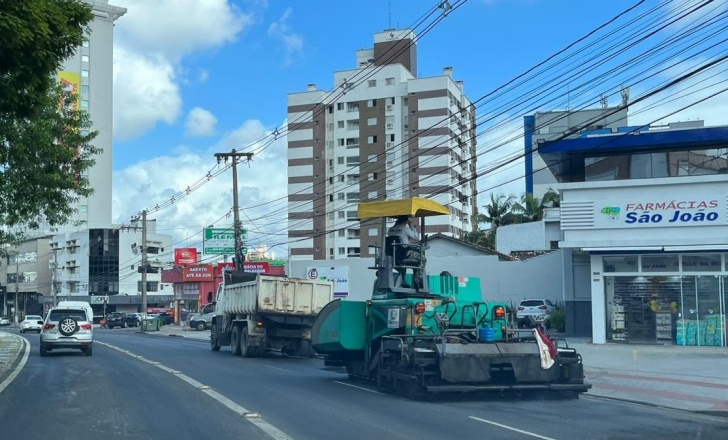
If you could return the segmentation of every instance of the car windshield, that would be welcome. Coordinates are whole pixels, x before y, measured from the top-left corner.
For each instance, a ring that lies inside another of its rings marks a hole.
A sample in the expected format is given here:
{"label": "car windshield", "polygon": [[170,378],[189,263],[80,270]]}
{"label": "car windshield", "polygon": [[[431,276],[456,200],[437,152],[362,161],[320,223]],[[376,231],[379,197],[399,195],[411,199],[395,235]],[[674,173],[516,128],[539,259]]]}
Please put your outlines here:
{"label": "car windshield", "polygon": [[540,306],[544,305],[544,301],[542,300],[525,300],[527,301],[522,301],[520,305],[525,307],[529,307]]}
{"label": "car windshield", "polygon": [[33,315],[28,315],[30,316],[26,316],[25,320],[30,321],[34,321],[41,320],[43,319],[39,316]]}
{"label": "car windshield", "polygon": [[67,310],[53,310],[50,312],[49,321],[59,321],[66,318],[72,318],[78,321],[84,321],[87,319],[85,318],[86,314],[84,310],[73,310],[69,309]]}

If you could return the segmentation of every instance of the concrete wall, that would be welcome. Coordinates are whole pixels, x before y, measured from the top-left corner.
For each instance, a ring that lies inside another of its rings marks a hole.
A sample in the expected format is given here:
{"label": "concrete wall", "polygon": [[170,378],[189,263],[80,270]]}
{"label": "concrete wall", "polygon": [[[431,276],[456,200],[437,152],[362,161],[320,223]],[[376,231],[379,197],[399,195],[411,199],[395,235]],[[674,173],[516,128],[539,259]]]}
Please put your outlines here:
{"label": "concrete wall", "polygon": [[[456,276],[480,278],[483,298],[489,301],[510,301],[516,303],[525,298],[547,298],[554,302],[563,300],[563,292],[561,262],[561,251],[523,261],[501,262],[497,256],[427,256],[428,273],[432,275],[447,270]],[[305,277],[307,268],[312,266],[349,267],[349,300],[365,300],[370,298],[374,279],[374,271],[366,268],[374,265],[374,259],[349,258],[345,259],[316,262],[312,261],[290,261],[287,270],[292,277]]]}

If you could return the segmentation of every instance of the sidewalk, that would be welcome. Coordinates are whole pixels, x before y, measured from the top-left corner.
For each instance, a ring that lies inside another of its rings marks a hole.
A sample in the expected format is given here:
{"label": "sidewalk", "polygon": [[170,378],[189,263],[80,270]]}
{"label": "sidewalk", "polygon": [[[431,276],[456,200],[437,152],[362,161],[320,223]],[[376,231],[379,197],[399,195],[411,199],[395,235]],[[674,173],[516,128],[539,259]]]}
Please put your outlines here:
{"label": "sidewalk", "polygon": [[[145,332],[151,336],[163,336],[178,337],[208,342],[210,341],[210,331],[197,331],[188,327],[184,327],[175,325],[163,325],[159,331],[151,331]],[[119,329],[113,329],[112,332],[133,332],[140,333],[141,331],[139,327],[133,327],[135,328]]]}
{"label": "sidewalk", "polygon": [[9,332],[0,330],[0,383],[2,383],[5,378],[10,372],[19,356],[21,355],[25,345],[21,337]]}
{"label": "sidewalk", "polygon": [[587,394],[591,395],[689,411],[711,413],[728,417],[728,347],[684,347],[618,344],[591,344],[585,339],[570,339],[569,343],[570,347],[576,348],[583,358],[586,380],[594,386]]}

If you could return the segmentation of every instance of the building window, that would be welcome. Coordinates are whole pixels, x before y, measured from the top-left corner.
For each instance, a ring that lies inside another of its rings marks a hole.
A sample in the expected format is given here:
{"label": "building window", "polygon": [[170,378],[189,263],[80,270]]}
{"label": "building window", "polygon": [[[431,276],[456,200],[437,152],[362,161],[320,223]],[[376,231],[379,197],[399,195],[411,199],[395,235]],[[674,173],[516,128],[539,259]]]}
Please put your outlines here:
{"label": "building window", "polygon": [[338,236],[341,237],[345,237],[346,235],[346,231],[342,229],[338,231]]}
{"label": "building window", "polygon": [[[331,193],[328,197],[328,201],[331,202],[335,201],[334,200],[334,195],[332,194]],[[331,183],[333,179],[330,179]]]}
{"label": "building window", "polygon": [[368,87],[376,87],[377,81],[375,80],[369,80],[368,83]]}
{"label": "building window", "polygon": [[344,175],[340,175],[339,177],[339,181],[343,183],[345,181],[345,177]]}
{"label": "building window", "polygon": [[359,128],[359,120],[351,120],[347,121],[347,130],[358,130]]}
{"label": "building window", "polygon": [[87,62],[88,64],[89,60],[89,56],[87,55],[82,55],[81,57],[81,61],[83,62]]}
{"label": "building window", "polygon": [[343,247],[339,247],[338,250],[339,255],[344,255],[346,252],[345,248]]}
{"label": "building window", "polygon": [[390,104],[393,105],[395,104],[395,97],[391,97],[390,100]]}
{"label": "building window", "polygon": [[368,194],[368,198],[371,200],[373,200],[377,198],[377,191],[370,191]]}
{"label": "building window", "polygon": [[377,105],[377,100],[375,99],[370,99],[372,100],[368,100],[368,107],[376,107]]}
{"label": "building window", "polygon": [[356,221],[357,219],[357,211],[347,211],[347,220],[350,221]]}
{"label": "building window", "polygon": [[87,100],[81,100],[81,108],[87,109],[89,106],[89,101]]}
{"label": "building window", "polygon": [[335,220],[335,212],[330,212],[327,214],[328,220],[332,221]]}
{"label": "building window", "polygon": [[82,47],[89,47],[89,40],[86,38],[84,38],[82,42]]}
{"label": "building window", "polygon": [[349,247],[351,248],[347,248],[347,256],[350,257],[359,257],[360,255],[360,248],[358,247]]}
{"label": "building window", "polygon": [[377,124],[377,118],[368,118],[367,123],[368,126],[373,126]]}
{"label": "building window", "polygon": [[[346,158],[347,160],[346,162],[347,166],[357,166],[360,164],[360,160],[358,156],[350,156]],[[342,178],[343,180],[343,175]]]}
{"label": "building window", "polygon": [[337,141],[339,141],[339,146],[344,146],[345,144],[345,140],[342,138],[341,138]]}
{"label": "building window", "polygon": [[368,156],[368,162],[376,162],[377,160],[377,156],[376,154],[372,154]]}
{"label": "building window", "polygon": [[346,215],[344,211],[339,211],[338,214],[338,218],[341,219],[345,218],[345,214]]}
{"label": "building window", "polygon": [[385,84],[388,85],[394,85],[394,78],[386,78],[385,80]]}
{"label": "building window", "polygon": [[360,193],[358,192],[349,192],[351,193],[347,193],[347,202],[351,203],[354,202],[358,202],[360,199]]}
{"label": "building window", "polygon": [[337,196],[338,200],[344,200],[345,198],[345,194],[343,193],[338,193]]}
{"label": "building window", "polygon": [[337,121],[337,128],[344,128],[345,126],[345,122],[343,121]]}
{"label": "building window", "polygon": [[395,142],[395,134],[390,134],[389,137],[389,141],[391,142]]}
{"label": "building window", "polygon": [[344,103],[337,103],[337,110],[344,110]]}
{"label": "building window", "polygon": [[378,178],[378,173],[374,172],[375,173],[369,173],[368,178],[369,181],[376,181]]}
{"label": "building window", "polygon": [[337,157],[337,164],[342,165],[344,164],[344,157]]}
{"label": "building window", "polygon": [[377,136],[375,135],[371,136],[368,136],[368,143],[371,144],[376,144],[377,142]]}
{"label": "building window", "polygon": [[89,86],[87,85],[82,85],[81,88],[82,93],[87,94],[89,93]]}
{"label": "building window", "polygon": [[89,76],[89,71],[87,70],[82,70],[81,72],[81,76],[84,78],[88,78]]}
{"label": "building window", "polygon": [[357,102],[349,102],[351,103],[347,103],[347,112],[355,112],[359,111],[359,103]]}
{"label": "building window", "polygon": [[347,232],[347,237],[350,239],[356,239],[360,238],[360,229],[349,229],[345,232]]}
{"label": "building window", "polygon": [[[158,290],[159,282],[155,281],[148,281],[147,284],[147,292],[157,292]],[[142,283],[140,280],[138,283],[138,292],[141,292],[142,288]]]}

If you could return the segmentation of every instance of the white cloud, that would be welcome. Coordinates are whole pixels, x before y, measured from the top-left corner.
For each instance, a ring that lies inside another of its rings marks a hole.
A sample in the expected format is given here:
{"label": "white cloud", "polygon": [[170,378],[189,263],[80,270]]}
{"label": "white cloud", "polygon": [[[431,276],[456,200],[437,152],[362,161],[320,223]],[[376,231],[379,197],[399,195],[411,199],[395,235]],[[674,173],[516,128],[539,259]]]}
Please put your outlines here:
{"label": "white cloud", "polygon": [[[116,223],[126,222],[136,213],[144,209],[151,209],[194,184],[209,170],[214,168],[216,163],[213,153],[239,148],[265,136],[268,132],[260,121],[248,120],[204,153],[192,152],[184,146],[178,147],[173,154],[142,161],[121,170],[115,171],[113,177],[113,218]],[[262,242],[274,245],[276,241],[286,241],[286,235],[266,235],[280,230],[286,219],[287,172],[286,137],[282,136],[259,154],[249,163],[240,165],[238,171],[240,207],[245,208],[282,198],[279,202],[244,210],[240,220],[249,231],[248,244]],[[157,219],[157,232],[172,235],[175,242],[182,242],[175,247],[202,245],[200,231],[213,223],[217,226],[228,226],[232,224],[232,215],[226,218],[232,207],[232,178],[229,170],[182,198],[178,198],[173,205],[151,214],[150,218]],[[282,247],[278,246],[275,251],[281,254]],[[259,147],[253,147],[249,151],[256,151]],[[174,170],[162,173],[158,170]]]}
{"label": "white cloud", "polygon": [[198,80],[202,83],[206,83],[209,77],[209,73],[207,70],[203,69],[199,69]]}
{"label": "white cloud", "polygon": [[273,38],[280,40],[284,46],[285,54],[284,65],[288,66],[293,62],[294,58],[302,52],[304,44],[304,41],[302,36],[293,32],[287,22],[291,16],[293,11],[289,6],[284,12],[279,21],[273,23],[269,26],[268,35]]}
{"label": "white cloud", "polygon": [[[118,139],[130,139],[142,136],[161,121],[171,124],[175,122],[181,113],[182,99],[179,88],[183,57],[197,52],[216,49],[220,46],[234,41],[242,30],[253,22],[253,13],[244,13],[229,0],[114,0],[116,5],[127,8],[127,13],[116,22],[114,52],[114,136]],[[207,71],[200,72],[200,81],[204,82],[207,78]]]}
{"label": "white cloud", "polygon": [[215,126],[217,123],[217,118],[209,111],[200,107],[195,107],[189,112],[185,126],[185,133],[190,136],[197,137],[214,135],[215,130]]}
{"label": "white cloud", "polygon": [[173,123],[181,113],[182,102],[173,67],[163,59],[147,56],[117,46],[114,58],[114,127],[115,137],[123,140],[138,137],[152,129],[158,121],[163,121],[169,124]]}

